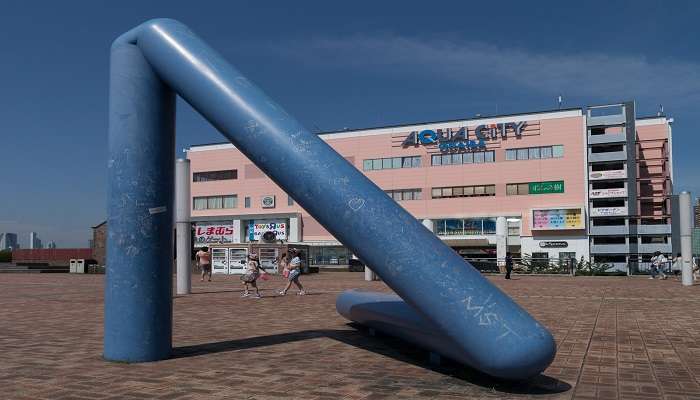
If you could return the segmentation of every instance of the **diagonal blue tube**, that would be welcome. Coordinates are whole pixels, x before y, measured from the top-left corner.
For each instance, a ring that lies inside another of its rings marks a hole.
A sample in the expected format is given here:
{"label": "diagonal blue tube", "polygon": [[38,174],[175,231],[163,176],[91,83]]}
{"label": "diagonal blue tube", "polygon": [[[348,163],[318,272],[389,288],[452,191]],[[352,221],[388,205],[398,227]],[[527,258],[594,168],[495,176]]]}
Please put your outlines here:
{"label": "diagonal blue tube", "polygon": [[[553,359],[556,348],[551,334],[508,296],[486,280],[473,268],[328,145],[306,129],[186,27],[175,20],[157,19],[145,23],[117,39],[113,48],[123,45],[137,47],[159,79],[196,109],[242,152],[337,238],[362,259],[422,318],[463,353],[461,360],[491,375],[514,379],[529,377],[545,369]],[[110,307],[118,307],[124,300],[116,296],[106,303],[105,328],[118,329],[108,319]],[[110,136],[120,134],[113,124],[119,119],[110,110]],[[120,88],[112,85],[111,97],[119,96]],[[170,260],[173,254],[162,249],[162,257]],[[105,338],[105,352],[117,343],[108,344]],[[120,276],[126,286],[130,283],[126,276]],[[107,264],[111,271],[122,266]],[[117,259],[121,262],[130,263],[130,259]],[[129,203],[135,209],[142,205]],[[119,152],[112,148],[110,154]]]}

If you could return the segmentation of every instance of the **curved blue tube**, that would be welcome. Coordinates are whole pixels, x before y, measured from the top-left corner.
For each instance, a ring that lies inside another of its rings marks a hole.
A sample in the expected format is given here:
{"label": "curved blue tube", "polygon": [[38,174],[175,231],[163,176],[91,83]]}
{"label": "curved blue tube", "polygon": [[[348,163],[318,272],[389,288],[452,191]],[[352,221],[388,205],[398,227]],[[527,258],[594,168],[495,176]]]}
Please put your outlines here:
{"label": "curved blue tube", "polygon": [[[277,184],[291,196],[332,234],[368,264],[394,291],[438,332],[453,342],[470,365],[492,375],[510,378],[530,377],[533,370],[545,370],[554,355],[555,345],[549,332],[506,295],[486,280],[472,267],[323,141],[304,127],[180,22],[158,18],[145,23],[117,39],[113,48],[123,45],[137,47],[162,82],[185,99]],[[122,134],[117,127],[120,116],[110,111],[110,136]],[[123,87],[111,87],[112,99],[121,95]],[[112,298],[105,306],[107,310],[123,299]],[[173,253],[163,249],[162,258],[171,260]],[[129,203],[135,213],[141,211],[142,205]],[[129,168],[112,174],[137,173]],[[511,372],[521,366],[525,367],[521,375]],[[535,369],[531,367],[531,359],[539,360]],[[107,264],[110,271],[123,266]],[[129,263],[131,259],[109,260]],[[500,357],[504,352],[513,356]],[[105,354],[109,344],[105,339]]]}

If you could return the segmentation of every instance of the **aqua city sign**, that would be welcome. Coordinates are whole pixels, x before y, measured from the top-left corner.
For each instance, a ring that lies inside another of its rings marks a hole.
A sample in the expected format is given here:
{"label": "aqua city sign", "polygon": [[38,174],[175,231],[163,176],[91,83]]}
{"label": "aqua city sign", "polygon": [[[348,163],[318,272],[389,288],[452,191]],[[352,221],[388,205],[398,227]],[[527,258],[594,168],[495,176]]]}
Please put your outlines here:
{"label": "aqua city sign", "polygon": [[486,150],[486,140],[495,140],[499,138],[506,139],[510,131],[518,138],[522,136],[523,129],[527,126],[525,121],[518,122],[510,122],[494,124],[488,124],[480,125],[471,130],[467,127],[462,127],[458,129],[451,128],[443,129],[427,129],[420,131],[413,131],[406,137],[402,143],[402,147],[425,145],[437,145],[441,152],[451,152],[481,150]]}

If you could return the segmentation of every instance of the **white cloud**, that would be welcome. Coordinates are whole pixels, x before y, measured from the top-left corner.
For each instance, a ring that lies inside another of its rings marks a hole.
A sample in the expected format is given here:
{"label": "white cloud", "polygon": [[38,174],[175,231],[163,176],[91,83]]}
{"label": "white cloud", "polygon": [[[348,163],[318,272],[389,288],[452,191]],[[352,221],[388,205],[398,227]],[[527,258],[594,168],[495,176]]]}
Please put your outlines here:
{"label": "white cloud", "polygon": [[378,74],[397,74],[442,80],[466,86],[482,84],[499,85],[513,84],[528,89],[550,93],[562,91],[582,96],[597,96],[614,94],[624,98],[639,98],[651,96],[655,98],[667,98],[671,96],[697,96],[700,91],[700,64],[670,59],[650,60],[643,55],[626,55],[578,52],[574,49],[567,54],[554,54],[514,48],[505,48],[477,42],[460,42],[438,39],[419,39],[387,35],[374,36],[359,36],[343,38],[314,38],[307,40],[290,40],[275,44],[275,50],[311,67],[374,70]]}

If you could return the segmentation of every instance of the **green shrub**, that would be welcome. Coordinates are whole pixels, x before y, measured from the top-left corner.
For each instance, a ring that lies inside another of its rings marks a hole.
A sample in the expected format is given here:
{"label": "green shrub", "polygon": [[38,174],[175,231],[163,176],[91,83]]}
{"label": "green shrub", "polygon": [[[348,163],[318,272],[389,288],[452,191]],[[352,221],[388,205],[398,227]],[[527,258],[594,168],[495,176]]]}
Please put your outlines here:
{"label": "green shrub", "polygon": [[0,262],[5,262],[5,263],[13,261],[12,260],[12,252],[8,250],[2,250],[4,251],[0,251]]}

